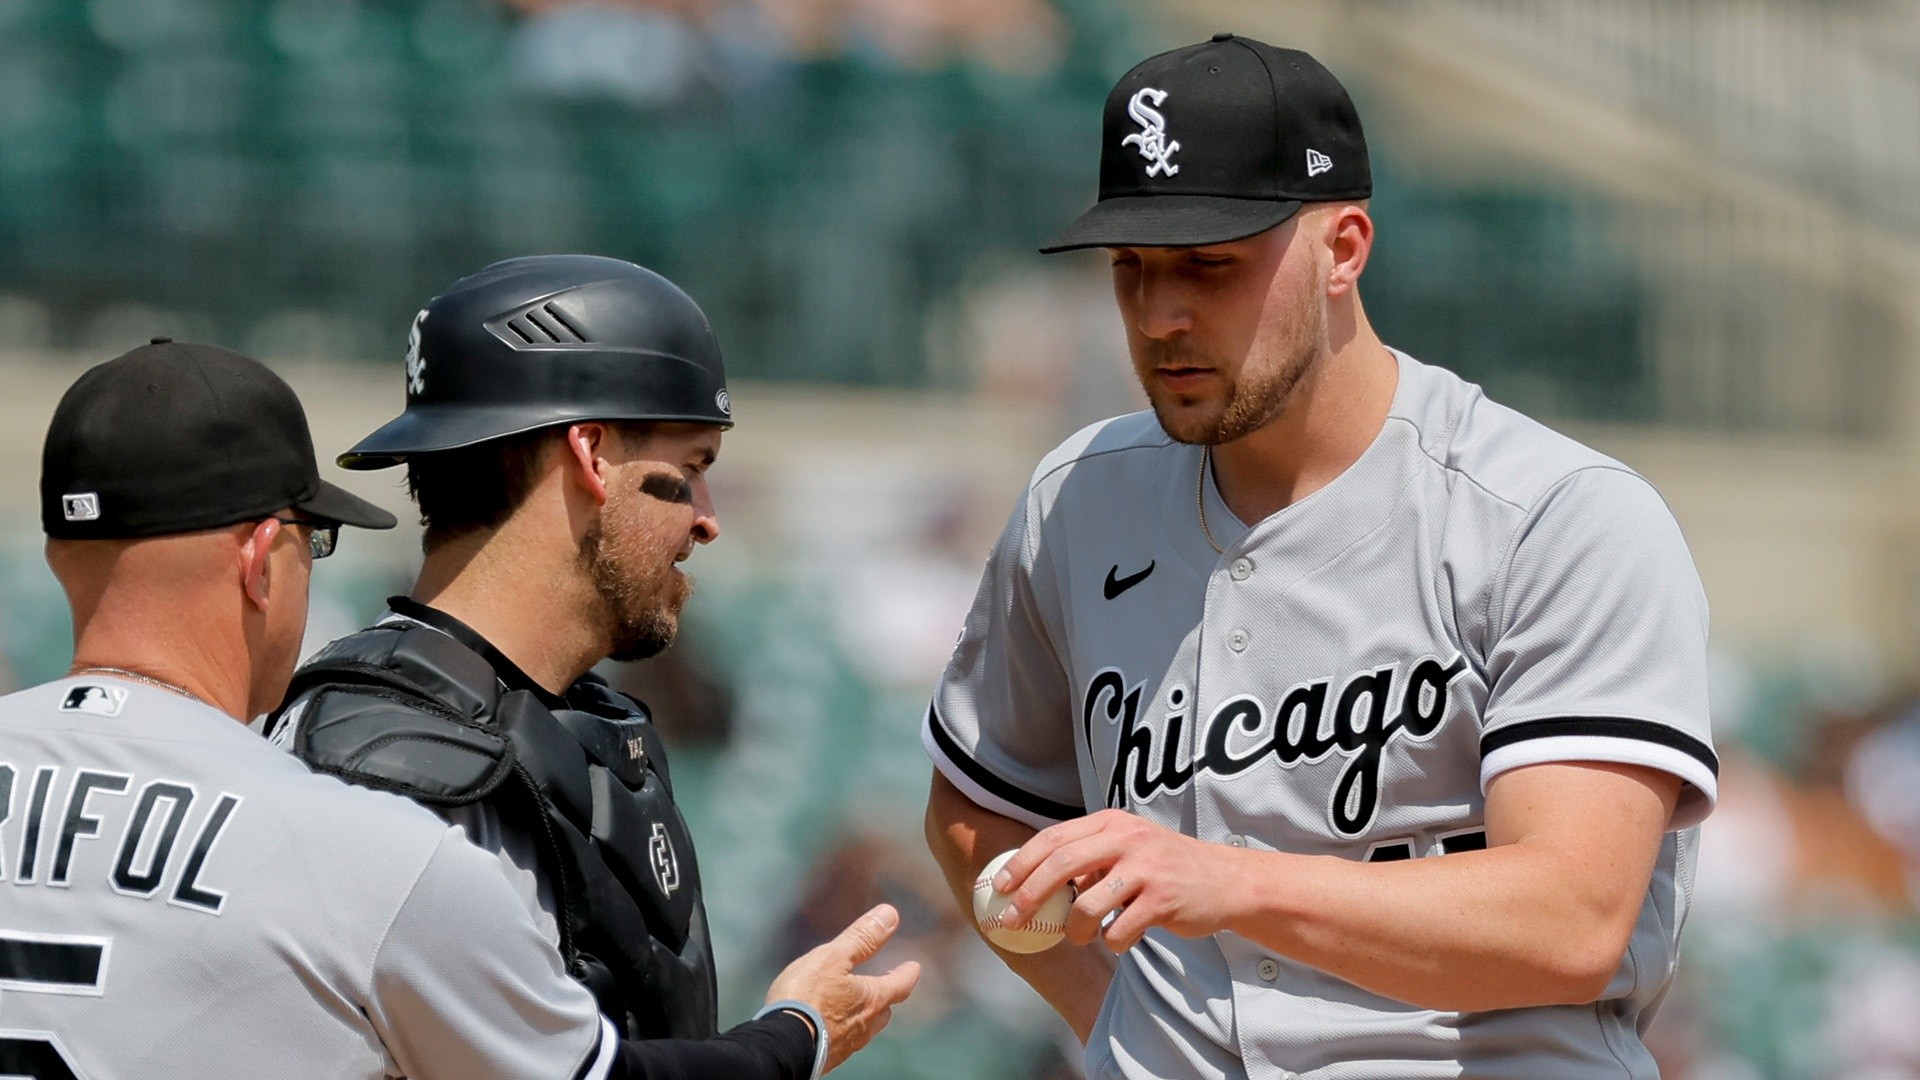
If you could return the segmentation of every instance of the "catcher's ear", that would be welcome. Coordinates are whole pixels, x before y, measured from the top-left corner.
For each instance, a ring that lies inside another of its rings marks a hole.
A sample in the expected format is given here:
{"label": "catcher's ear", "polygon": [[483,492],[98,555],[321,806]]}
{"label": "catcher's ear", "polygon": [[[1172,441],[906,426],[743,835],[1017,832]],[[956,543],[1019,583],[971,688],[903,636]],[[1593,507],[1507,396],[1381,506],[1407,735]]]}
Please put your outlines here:
{"label": "catcher's ear", "polygon": [[579,484],[597,505],[604,505],[607,499],[607,474],[608,462],[605,455],[607,441],[615,437],[614,432],[605,424],[594,422],[583,422],[570,425],[565,431],[565,442],[568,453],[563,466],[573,482]]}

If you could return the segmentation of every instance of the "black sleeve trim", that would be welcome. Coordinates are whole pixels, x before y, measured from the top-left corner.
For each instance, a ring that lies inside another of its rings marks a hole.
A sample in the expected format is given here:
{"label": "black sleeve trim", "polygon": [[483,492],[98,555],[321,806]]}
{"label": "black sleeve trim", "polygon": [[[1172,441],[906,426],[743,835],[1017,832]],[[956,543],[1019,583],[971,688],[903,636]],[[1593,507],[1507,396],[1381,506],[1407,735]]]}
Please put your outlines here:
{"label": "black sleeve trim", "polygon": [[607,1017],[601,1016],[598,1021],[598,1034],[592,1047],[573,1076],[571,1080],[605,1080],[611,1074],[617,1055],[617,1045],[612,1054],[606,1052],[608,1048],[604,1044],[616,1035]]}
{"label": "black sleeve trim", "polygon": [[1670,726],[1645,720],[1611,717],[1566,717],[1520,722],[1491,731],[1482,736],[1480,750],[1483,758],[1502,748],[1530,740],[1552,737],[1580,737],[1626,739],[1651,743],[1681,752],[1701,762],[1714,776],[1718,776],[1719,762],[1716,754],[1707,744]]}
{"label": "black sleeve trim", "polygon": [[1063,821],[1086,816],[1086,807],[1053,801],[1029,792],[995,775],[969,756],[947,730],[937,708],[934,704],[930,707],[929,728],[933,740],[945,757],[977,785],[989,793],[1030,812],[1055,821]]}
{"label": "black sleeve trim", "polygon": [[745,1022],[717,1036],[701,1040],[673,1039],[623,1040],[607,1074],[608,1080],[712,1080],[723,1076],[729,1080],[810,1080],[815,1054],[815,1039],[806,1022],[791,1013],[781,1012]]}

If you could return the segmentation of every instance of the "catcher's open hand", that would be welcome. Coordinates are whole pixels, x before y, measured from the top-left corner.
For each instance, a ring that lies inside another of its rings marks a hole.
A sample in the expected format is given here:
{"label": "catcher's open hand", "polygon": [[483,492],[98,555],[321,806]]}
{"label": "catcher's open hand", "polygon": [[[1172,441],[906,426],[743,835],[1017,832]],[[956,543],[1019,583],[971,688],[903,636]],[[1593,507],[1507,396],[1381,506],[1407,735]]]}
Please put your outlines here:
{"label": "catcher's open hand", "polygon": [[806,1002],[818,1010],[827,1025],[828,1049],[826,1068],[830,1071],[864,1046],[889,1022],[892,1006],[906,1000],[918,981],[920,964],[909,960],[880,975],[855,974],[853,969],[875,956],[899,928],[900,916],[891,905],[881,904],[864,914],[833,939],[797,958],[772,982],[766,1001],[792,999]]}

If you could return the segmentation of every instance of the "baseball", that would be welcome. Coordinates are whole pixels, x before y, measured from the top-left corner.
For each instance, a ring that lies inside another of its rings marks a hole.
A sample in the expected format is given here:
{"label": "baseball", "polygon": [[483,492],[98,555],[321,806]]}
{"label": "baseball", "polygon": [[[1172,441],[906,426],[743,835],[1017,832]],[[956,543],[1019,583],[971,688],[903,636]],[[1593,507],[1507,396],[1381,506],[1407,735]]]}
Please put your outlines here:
{"label": "baseball", "polygon": [[1005,928],[1000,925],[1000,915],[1009,902],[1010,896],[995,891],[991,883],[994,876],[1017,853],[1015,848],[1002,853],[989,862],[975,881],[973,889],[973,908],[977,923],[988,940],[1000,948],[1013,953],[1036,953],[1051,948],[1064,938],[1066,924],[1076,893],[1071,882],[1048,897],[1022,928]]}

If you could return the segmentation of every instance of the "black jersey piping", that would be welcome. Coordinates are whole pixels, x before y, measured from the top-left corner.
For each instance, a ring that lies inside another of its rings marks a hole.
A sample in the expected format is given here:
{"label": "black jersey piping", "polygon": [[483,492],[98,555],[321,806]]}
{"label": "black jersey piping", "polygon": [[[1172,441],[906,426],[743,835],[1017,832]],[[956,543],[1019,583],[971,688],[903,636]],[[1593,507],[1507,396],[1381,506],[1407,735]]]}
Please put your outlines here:
{"label": "black jersey piping", "polygon": [[1085,807],[1056,802],[1029,792],[995,775],[970,757],[947,730],[935,706],[930,706],[928,726],[934,741],[945,757],[973,782],[989,793],[1030,812],[1057,821],[1063,821],[1085,816]]}
{"label": "black jersey piping", "polygon": [[1717,777],[1719,768],[1718,756],[1706,743],[1667,725],[1645,720],[1615,717],[1565,717],[1519,722],[1488,732],[1481,738],[1480,749],[1482,758],[1506,747],[1535,739],[1564,736],[1625,739],[1649,743],[1678,751],[1696,759]]}

